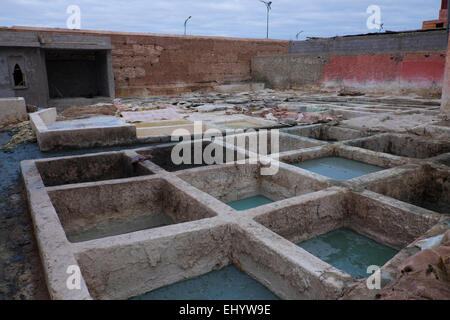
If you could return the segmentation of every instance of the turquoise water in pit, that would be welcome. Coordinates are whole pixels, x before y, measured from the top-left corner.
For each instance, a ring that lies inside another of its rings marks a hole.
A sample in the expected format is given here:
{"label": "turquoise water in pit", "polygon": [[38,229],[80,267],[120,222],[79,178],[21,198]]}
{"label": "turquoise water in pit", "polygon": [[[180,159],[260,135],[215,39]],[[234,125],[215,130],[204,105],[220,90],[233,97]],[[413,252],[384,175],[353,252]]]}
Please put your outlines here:
{"label": "turquoise water in pit", "polygon": [[104,127],[119,126],[124,125],[121,119],[114,116],[93,116],[82,119],[68,120],[61,121],[57,121],[47,126],[49,130],[68,129],[77,129],[84,128],[101,127],[106,126]]}
{"label": "turquoise water in pit", "polygon": [[265,196],[259,195],[257,196],[256,196],[232,202],[227,203],[227,205],[238,211],[242,211],[247,210],[275,202]]}
{"label": "turquoise water in pit", "polygon": [[384,170],[384,168],[344,158],[334,157],[328,157],[324,158],[316,159],[294,164],[293,165],[333,179],[341,181],[345,181],[349,180],[372,173],[377,172]]}
{"label": "turquoise water in pit", "polygon": [[214,271],[199,277],[179,282],[169,286],[161,288],[137,297],[132,298],[129,300],[280,300],[272,292],[251,277],[232,265],[218,271]]}
{"label": "turquoise water in pit", "polygon": [[371,239],[361,235],[347,228],[342,228],[306,241],[298,244],[302,248],[331,265],[347,273],[356,278],[366,278],[370,276],[367,272],[367,268],[373,265],[381,267],[398,253],[399,251],[378,243]]}

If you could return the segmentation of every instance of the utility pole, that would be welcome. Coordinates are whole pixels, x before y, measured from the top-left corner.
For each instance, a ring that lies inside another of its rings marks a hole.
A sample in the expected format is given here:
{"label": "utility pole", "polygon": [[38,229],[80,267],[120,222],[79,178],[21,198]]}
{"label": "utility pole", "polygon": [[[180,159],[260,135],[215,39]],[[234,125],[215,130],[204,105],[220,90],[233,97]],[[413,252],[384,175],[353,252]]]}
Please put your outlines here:
{"label": "utility pole", "polygon": [[265,4],[267,8],[267,33],[266,37],[268,40],[269,36],[269,15],[271,8],[272,1],[258,0],[261,2]]}
{"label": "utility pole", "polygon": [[185,20],[184,25],[184,35],[185,35],[187,34],[186,30],[187,32],[187,22],[193,17],[191,16],[190,16]]}

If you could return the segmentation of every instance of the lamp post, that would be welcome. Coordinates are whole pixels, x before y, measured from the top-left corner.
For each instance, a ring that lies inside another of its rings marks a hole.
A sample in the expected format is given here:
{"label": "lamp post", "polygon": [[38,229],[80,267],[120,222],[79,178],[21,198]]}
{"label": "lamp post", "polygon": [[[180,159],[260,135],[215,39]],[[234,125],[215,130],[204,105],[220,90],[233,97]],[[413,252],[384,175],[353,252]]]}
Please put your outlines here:
{"label": "lamp post", "polygon": [[267,8],[267,35],[266,37],[268,40],[269,36],[269,13],[271,9],[271,7],[272,1],[258,0],[261,2],[265,4]]}
{"label": "lamp post", "polygon": [[184,35],[186,35],[187,26],[187,22],[193,17],[191,16],[190,16],[185,20],[184,25]]}
{"label": "lamp post", "polygon": [[301,33],[305,32],[303,31],[301,31],[297,33],[296,36],[297,41]]}

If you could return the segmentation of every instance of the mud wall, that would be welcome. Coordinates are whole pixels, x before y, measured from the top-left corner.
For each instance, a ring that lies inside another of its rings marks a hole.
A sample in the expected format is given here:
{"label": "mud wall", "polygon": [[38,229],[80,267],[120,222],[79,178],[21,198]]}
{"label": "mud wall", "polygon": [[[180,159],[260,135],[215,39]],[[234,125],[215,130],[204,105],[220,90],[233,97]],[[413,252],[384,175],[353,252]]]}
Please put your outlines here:
{"label": "mud wall", "polygon": [[254,56],[287,54],[289,50],[289,41],[228,38],[219,37],[182,36],[100,31],[79,31],[63,29],[48,29],[25,27],[14,27],[12,28],[0,28],[0,31],[4,30],[20,32],[32,31],[41,34],[86,35],[105,36],[110,37],[113,46],[112,55],[112,60],[115,82],[116,96],[133,96],[164,93],[170,93],[211,87],[223,84],[251,81],[251,60]]}
{"label": "mud wall", "polygon": [[255,57],[252,62],[253,78],[258,81],[263,81],[273,87],[287,88],[305,85],[333,85],[355,87],[372,87],[391,90],[405,88],[413,89],[420,88],[431,88],[438,89],[442,88],[446,54],[447,38],[445,30],[421,31],[397,33],[389,33],[354,36],[291,42],[289,55],[268,57]]}
{"label": "mud wall", "polygon": [[111,34],[111,38],[114,46],[113,55],[113,64],[117,95],[121,96],[136,95],[145,95],[149,93],[184,91],[230,83],[251,81],[251,60],[254,56],[284,54],[288,53],[289,47],[289,41],[256,40],[252,39],[235,39],[204,37],[163,36],[153,35]]}

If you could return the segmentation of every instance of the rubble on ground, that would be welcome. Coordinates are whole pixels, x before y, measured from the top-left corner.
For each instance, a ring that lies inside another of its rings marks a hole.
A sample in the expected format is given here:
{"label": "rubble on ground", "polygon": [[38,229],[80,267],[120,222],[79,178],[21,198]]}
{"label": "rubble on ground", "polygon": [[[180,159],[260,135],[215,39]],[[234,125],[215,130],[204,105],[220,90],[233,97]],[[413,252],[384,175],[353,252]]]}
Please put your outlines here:
{"label": "rubble on ground", "polygon": [[31,105],[26,105],[27,113],[32,113],[37,112],[39,108],[37,106]]}
{"label": "rubble on ground", "polygon": [[[328,111],[326,106],[312,107],[298,99],[303,96],[303,91],[277,91],[266,89],[261,91],[251,92],[223,93],[210,92],[206,93],[192,93],[168,96],[155,96],[143,98],[128,98],[116,99],[114,103],[118,108],[118,112],[130,123],[164,120],[179,120],[175,113],[167,110],[174,110],[184,118],[196,112],[223,115],[244,115],[274,121],[281,124],[306,124],[327,123],[340,120],[339,114]],[[132,113],[145,112],[139,114],[145,118],[139,119],[138,115],[132,116]],[[168,115],[164,116],[167,111]]]}
{"label": "rubble on ground", "polygon": [[[418,97],[406,96],[400,98],[373,94],[345,88],[327,92],[321,91],[313,92],[302,90],[275,91],[270,89],[230,93],[208,92],[188,93],[176,95],[143,97],[139,98],[121,98],[115,99],[113,104],[99,104],[91,106],[72,107],[63,111],[58,120],[67,120],[96,115],[122,116],[127,122],[136,123],[149,121],[178,120],[189,118],[195,112],[207,114],[212,117],[228,115],[244,115],[276,122],[280,124],[303,125],[326,123],[334,125],[340,123],[344,126],[364,130],[370,127],[374,131],[410,132],[414,127],[428,123],[442,121],[437,114],[433,112],[433,101],[422,102]],[[430,109],[430,113],[402,114],[396,114],[403,111],[408,104],[414,105],[409,110],[417,110]],[[372,98],[376,103],[376,107],[370,103]],[[347,117],[350,113],[354,113],[351,117]],[[341,99],[348,96],[347,100]]]}
{"label": "rubble on ground", "polygon": [[121,116],[125,119],[126,122],[130,123],[149,122],[153,121],[172,120],[182,120],[182,115],[174,108],[167,108],[163,109],[148,111],[143,111],[125,112],[121,112]]}
{"label": "rubble on ground", "polygon": [[26,121],[18,124],[10,128],[13,133],[14,131],[14,134],[10,140],[10,141],[3,145],[2,149],[7,152],[11,151],[23,143],[32,142],[36,142],[36,136],[30,125],[30,121]]}
{"label": "rubble on ground", "polygon": [[339,91],[338,96],[363,96],[366,94],[364,93],[359,91],[353,90],[346,88],[344,88]]}
{"label": "rubble on ground", "polygon": [[412,132],[413,129],[420,126],[435,124],[441,121],[439,114],[433,114],[416,113],[412,114],[392,114],[388,115],[384,114],[374,114],[369,116],[356,118],[343,121],[344,125],[351,128],[363,130],[368,129],[373,132],[390,132],[399,133]]}
{"label": "rubble on ground", "polygon": [[101,103],[99,104],[90,105],[84,106],[74,106],[66,109],[62,112],[58,118],[58,120],[72,120],[82,118],[87,116],[104,115],[115,116],[117,113],[117,107],[113,104],[105,104]]}
{"label": "rubble on ground", "polygon": [[442,241],[440,246],[422,251],[404,261],[398,268],[398,276],[396,280],[384,288],[377,296],[379,299],[390,300],[447,300],[450,296],[450,231],[447,232]]}

